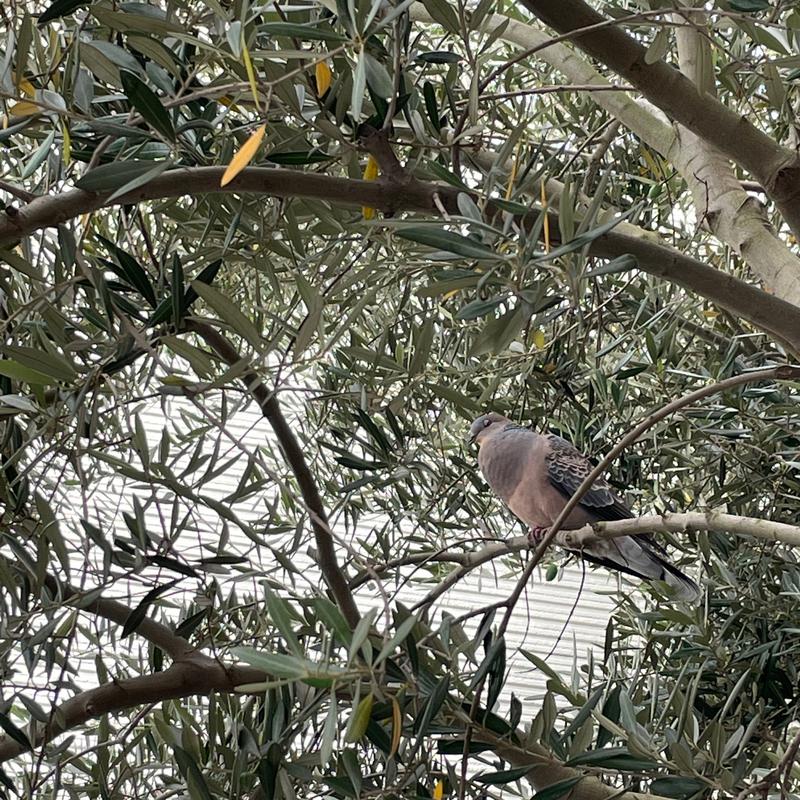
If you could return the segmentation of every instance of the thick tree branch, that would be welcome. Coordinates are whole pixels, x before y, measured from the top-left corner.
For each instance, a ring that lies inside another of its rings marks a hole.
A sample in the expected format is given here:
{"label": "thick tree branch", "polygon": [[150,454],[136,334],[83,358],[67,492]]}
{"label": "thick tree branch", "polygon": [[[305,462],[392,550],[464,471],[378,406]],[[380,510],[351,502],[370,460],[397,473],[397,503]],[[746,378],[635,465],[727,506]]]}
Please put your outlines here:
{"label": "thick tree branch", "polygon": [[[731,246],[765,282],[766,286],[779,297],[800,306],[800,261],[776,235],[760,203],[748,194],[741,185],[729,160],[720,150],[683,126],[678,126],[678,140],[671,159],[681,173],[692,193],[698,218],[720,240]],[[699,32],[704,19],[697,13],[681,12],[674,17],[681,22],[684,16],[693,24],[677,26],[676,35],[680,67],[683,73],[710,96],[716,93],[709,67],[712,57],[708,39]]]}
{"label": "thick tree branch", "polygon": [[[100,597],[92,599],[93,592],[81,592],[71,585],[62,583],[52,576],[46,576],[45,583],[55,600],[78,609],[104,618],[124,626],[133,611],[130,607],[119,601]],[[177,662],[196,650],[187,640],[173,631],[166,625],[146,617],[136,626],[135,633],[151,642],[170,656]]]}
{"label": "thick tree branch", "polygon": [[[378,181],[372,182],[321,175],[292,170],[264,168],[247,168],[222,190],[218,185],[223,169],[215,167],[199,167],[168,171],[134,192],[116,199],[113,204],[135,203],[154,199],[209,192],[249,192],[281,197],[312,197],[348,205],[373,207],[391,213],[402,210],[437,212],[437,198],[448,212],[457,213],[457,188],[413,180],[402,184]],[[591,243],[589,250],[594,256],[613,257],[628,253],[635,255],[642,270],[683,286],[742,317],[800,352],[800,309],[754,286],[666,246],[637,240],[613,231]],[[7,245],[36,230],[55,225],[106,205],[110,193],[92,193],[75,190],[61,194],[39,198],[18,211],[13,220],[0,218],[0,246]],[[559,230],[556,223],[550,230]]]}
{"label": "thick tree branch", "polygon": [[[251,369],[243,374],[242,379],[261,409],[263,415],[271,425],[297,482],[309,514],[319,557],[319,565],[330,591],[351,627],[357,626],[360,616],[344,573],[338,563],[331,530],[322,499],[298,441],[284,416],[276,395],[265,387],[258,375]],[[191,318],[186,324],[187,328],[198,335],[229,365],[241,363],[243,359],[230,342],[210,325]]]}
{"label": "thick tree branch", "polygon": [[[115,680],[94,689],[81,692],[58,706],[49,725],[41,727],[32,744],[37,746],[50,741],[62,733],[83,724],[93,718],[137,706],[216,691],[233,692],[237,685],[263,682],[268,677],[260,670],[246,666],[224,664],[197,652],[185,660],[175,663],[165,671],[135,678]],[[0,739],[0,763],[20,755],[26,748],[8,736]]]}
{"label": "thick tree branch", "polygon": [[[692,191],[698,218],[706,223],[713,234],[741,256],[772,294],[800,306],[800,260],[777,236],[759,203],[748,195],[739,181],[728,179],[733,174],[727,157],[682,126],[672,126],[662,119],[660,112],[622,92],[590,93],[594,103],[604,109],[645,143],[675,165]],[[531,51],[575,83],[595,88],[610,89],[611,85],[588,61],[562,42],[556,43],[538,27],[496,13],[490,18],[489,27],[494,29],[504,24],[502,39]],[[430,23],[432,19],[422,4],[414,4],[411,10],[413,18]],[[694,29],[682,26],[677,31],[679,50],[683,35],[696,37],[702,46],[705,42]],[[553,195],[555,180],[549,179],[547,189],[549,198]],[[626,222],[616,232],[636,228]]]}
{"label": "thick tree branch", "polygon": [[[296,170],[253,167],[244,170],[224,188],[219,186],[225,167],[194,167],[167,171],[141,187],[116,199],[112,205],[133,204],[149,200],[208,193],[255,193],[278,197],[311,197],[352,206],[370,206],[388,213],[401,210],[435,211],[433,196],[440,188],[434,184],[425,184],[415,181],[404,184],[381,181],[365,181],[324,175]],[[89,192],[76,189],[59,194],[40,197],[16,211],[12,216],[0,212],[0,246],[7,246],[37,230],[57,225],[86,213],[106,206],[111,192]]]}
{"label": "thick tree branch", "polygon": [[784,148],[756,127],[745,117],[738,114],[710,95],[700,92],[688,78],[662,60],[648,65],[645,57],[646,49],[618,26],[608,24],[608,20],[581,0],[522,0],[522,4],[541,20],[561,34],[575,32],[574,42],[577,46],[615,71],[670,117],[713,145],[751,173],[764,187],[796,235],[800,234],[800,160],[794,152]]}

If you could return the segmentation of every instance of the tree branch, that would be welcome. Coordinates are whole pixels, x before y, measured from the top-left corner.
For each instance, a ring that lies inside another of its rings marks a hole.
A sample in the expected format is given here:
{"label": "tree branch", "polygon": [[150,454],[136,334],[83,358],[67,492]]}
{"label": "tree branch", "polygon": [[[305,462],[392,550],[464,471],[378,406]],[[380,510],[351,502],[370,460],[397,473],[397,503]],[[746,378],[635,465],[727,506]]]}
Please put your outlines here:
{"label": "tree branch", "polygon": [[561,34],[574,32],[577,46],[615,71],[670,117],[710,143],[747,170],[761,183],[796,235],[800,235],[800,161],[795,153],[782,147],[750,122],[708,94],[700,92],[690,80],[663,60],[648,65],[645,55],[646,49],[610,20],[597,12],[581,0],[522,0],[522,4],[533,14]]}
{"label": "tree branch", "polygon": [[[115,680],[93,689],[81,692],[58,706],[48,725],[41,727],[32,743],[34,747],[50,741],[62,733],[83,724],[92,718],[142,705],[207,693],[214,691],[233,692],[238,685],[263,682],[268,678],[263,671],[247,666],[225,664],[195,652],[185,660],[175,663],[168,669],[162,672],[130,679]],[[0,738],[0,763],[20,755],[27,749],[8,736]]]}
{"label": "tree branch", "polygon": [[[729,159],[717,148],[683,126],[678,126],[677,140],[671,159],[686,181],[692,193],[698,219],[721,241],[732,247],[765,282],[766,286],[779,297],[800,306],[800,259],[778,238],[760,203],[746,192],[739,181]],[[715,88],[705,65],[710,64],[712,59],[709,41],[697,30],[702,21],[697,12],[683,12],[675,15],[680,21],[685,16],[694,25],[680,25],[675,31],[681,71],[697,85],[704,81],[709,84],[701,88],[713,96]]]}
{"label": "tree branch", "polygon": [[[78,609],[112,621],[122,626],[127,622],[132,612],[131,608],[119,601],[100,597],[91,600],[92,591],[82,593],[73,586],[58,581],[55,577],[48,575],[45,579],[45,584],[55,600]],[[135,628],[135,633],[151,642],[165,652],[175,661],[180,661],[196,650],[187,640],[173,631],[167,626],[146,616]]]}
{"label": "tree branch", "polygon": [[[374,207],[390,213],[402,210],[437,212],[437,198],[448,212],[457,213],[458,188],[413,180],[403,184],[354,180],[291,170],[264,168],[247,168],[222,190],[218,184],[224,168],[198,167],[167,171],[139,189],[116,199],[113,204],[125,204],[189,194],[228,192],[251,192],[280,197],[313,197],[347,205]],[[612,231],[591,243],[589,253],[610,258],[629,253],[636,257],[640,269],[696,292],[773,335],[800,354],[800,308],[778,298],[752,285],[666,246],[644,241]],[[12,219],[0,217],[0,246],[9,244],[37,230],[55,225],[106,205],[110,193],[94,193],[75,190],[61,194],[39,198],[18,211]],[[500,211],[489,202],[489,211]],[[559,230],[556,223],[550,227],[553,232]],[[531,221],[537,212],[530,213]]]}
{"label": "tree branch", "polygon": [[[344,573],[338,564],[331,530],[324,505],[299,443],[284,416],[276,395],[265,387],[260,378],[251,368],[242,375],[243,381],[260,407],[262,414],[272,427],[298,484],[300,491],[309,514],[319,556],[318,562],[324,578],[333,596],[351,627],[355,627],[361,618]],[[209,325],[196,319],[188,319],[185,327],[199,336],[229,365],[241,363],[243,359],[230,342],[221,334]]]}
{"label": "tree branch", "polygon": [[[754,273],[781,299],[800,306],[800,260],[777,236],[760,205],[745,192],[741,183],[722,180],[720,176],[732,172],[727,158],[684,127],[670,125],[657,110],[621,92],[590,93],[593,102],[605,110],[644,142],[674,164],[692,192],[698,218],[706,222],[712,233],[742,257]],[[491,29],[504,25],[503,39],[535,54],[569,79],[588,88],[607,89],[614,88],[588,61],[562,42],[552,43],[552,38],[537,27],[496,13],[487,23]],[[413,18],[427,22],[433,21],[425,8],[416,3],[412,8]],[[693,29],[683,26],[677,29],[679,47],[683,33],[697,35]],[[552,194],[554,179],[548,179],[548,197]],[[701,155],[700,145],[714,157]],[[624,223],[617,230],[634,227]],[[591,163],[586,176],[591,177]]]}
{"label": "tree branch", "polygon": [[[50,575],[46,575],[44,581],[45,586],[55,601],[109,620],[124,626],[133,610],[121,601],[100,597],[93,599],[94,590],[83,591]],[[180,660],[196,650],[186,639],[177,634],[166,625],[146,617],[135,629],[136,634],[153,643],[176,661]],[[25,571],[21,565],[0,556],[9,571]]]}
{"label": "tree branch", "polygon": [[[800,526],[763,519],[728,514],[713,510],[704,512],[666,513],[621,520],[596,522],[577,529],[557,532],[554,542],[567,550],[579,550],[599,540],[652,533],[681,533],[697,531],[714,531],[752,537],[800,548]],[[527,536],[518,536],[503,540],[494,541],[472,552],[451,552],[444,550],[416,553],[381,564],[375,564],[358,574],[351,583],[351,589],[369,581],[371,577],[405,566],[417,566],[432,563],[452,563],[458,565],[416,607],[427,606],[469,573],[482,565],[498,558],[533,549],[533,545]]]}

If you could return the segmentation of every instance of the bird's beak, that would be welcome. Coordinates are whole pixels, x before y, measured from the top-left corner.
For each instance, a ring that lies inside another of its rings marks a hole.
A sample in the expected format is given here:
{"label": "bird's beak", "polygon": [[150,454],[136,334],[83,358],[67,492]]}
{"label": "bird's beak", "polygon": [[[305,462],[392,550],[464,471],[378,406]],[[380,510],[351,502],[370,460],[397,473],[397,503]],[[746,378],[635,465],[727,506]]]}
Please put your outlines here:
{"label": "bird's beak", "polygon": [[471,445],[475,443],[476,442],[477,434],[471,434],[468,438],[468,444]]}

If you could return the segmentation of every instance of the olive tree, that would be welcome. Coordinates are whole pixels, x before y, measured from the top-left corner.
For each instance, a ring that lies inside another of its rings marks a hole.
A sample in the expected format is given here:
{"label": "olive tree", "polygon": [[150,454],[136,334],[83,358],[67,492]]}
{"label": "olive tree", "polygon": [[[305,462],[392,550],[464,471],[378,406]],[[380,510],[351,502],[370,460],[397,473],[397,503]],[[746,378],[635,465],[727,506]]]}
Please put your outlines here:
{"label": "olive tree", "polygon": [[[800,413],[800,256],[800,163],[795,118],[800,12],[778,0],[657,1],[511,0],[326,0],[291,3],[58,0],[49,5],[18,1],[3,7],[0,253],[0,460],[1,738],[2,795],[100,797],[481,797],[536,792],[540,800],[789,796],[798,792],[800,536]],[[662,587],[621,584],[599,654],[562,676],[532,651],[527,658],[548,683],[545,699],[498,701],[508,676],[506,630],[526,591],[531,609],[546,612],[548,580],[560,576],[559,543],[655,530],[704,587],[695,605],[676,603]],[[464,440],[472,417],[489,408],[568,438],[593,457],[641,517],[575,532],[554,527],[534,548],[484,485]],[[490,562],[513,577],[507,597],[457,618],[445,610],[448,589]],[[395,597],[405,583],[425,593],[413,608]],[[256,429],[241,430],[243,412],[256,412]]]}

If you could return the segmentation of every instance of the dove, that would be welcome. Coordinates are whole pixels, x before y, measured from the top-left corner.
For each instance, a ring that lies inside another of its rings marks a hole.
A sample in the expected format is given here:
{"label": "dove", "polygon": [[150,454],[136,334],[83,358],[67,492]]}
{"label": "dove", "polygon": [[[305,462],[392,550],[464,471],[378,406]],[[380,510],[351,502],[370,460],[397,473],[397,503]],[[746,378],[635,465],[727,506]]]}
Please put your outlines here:
{"label": "dove", "polygon": [[[470,428],[470,440],[479,446],[478,464],[487,483],[517,517],[529,527],[532,540],[539,540],[556,519],[570,498],[593,467],[589,460],[567,441],[554,434],[540,434],[516,424],[498,413],[490,412],[477,418]],[[600,540],[573,552],[591,562],[646,580],[662,580],[672,587],[676,598],[689,602],[697,600],[701,594],[697,584],[668,561],[666,552],[648,533]],[[633,514],[603,478],[598,478],[565,520],[563,530],[573,530],[598,521],[632,518]]]}

